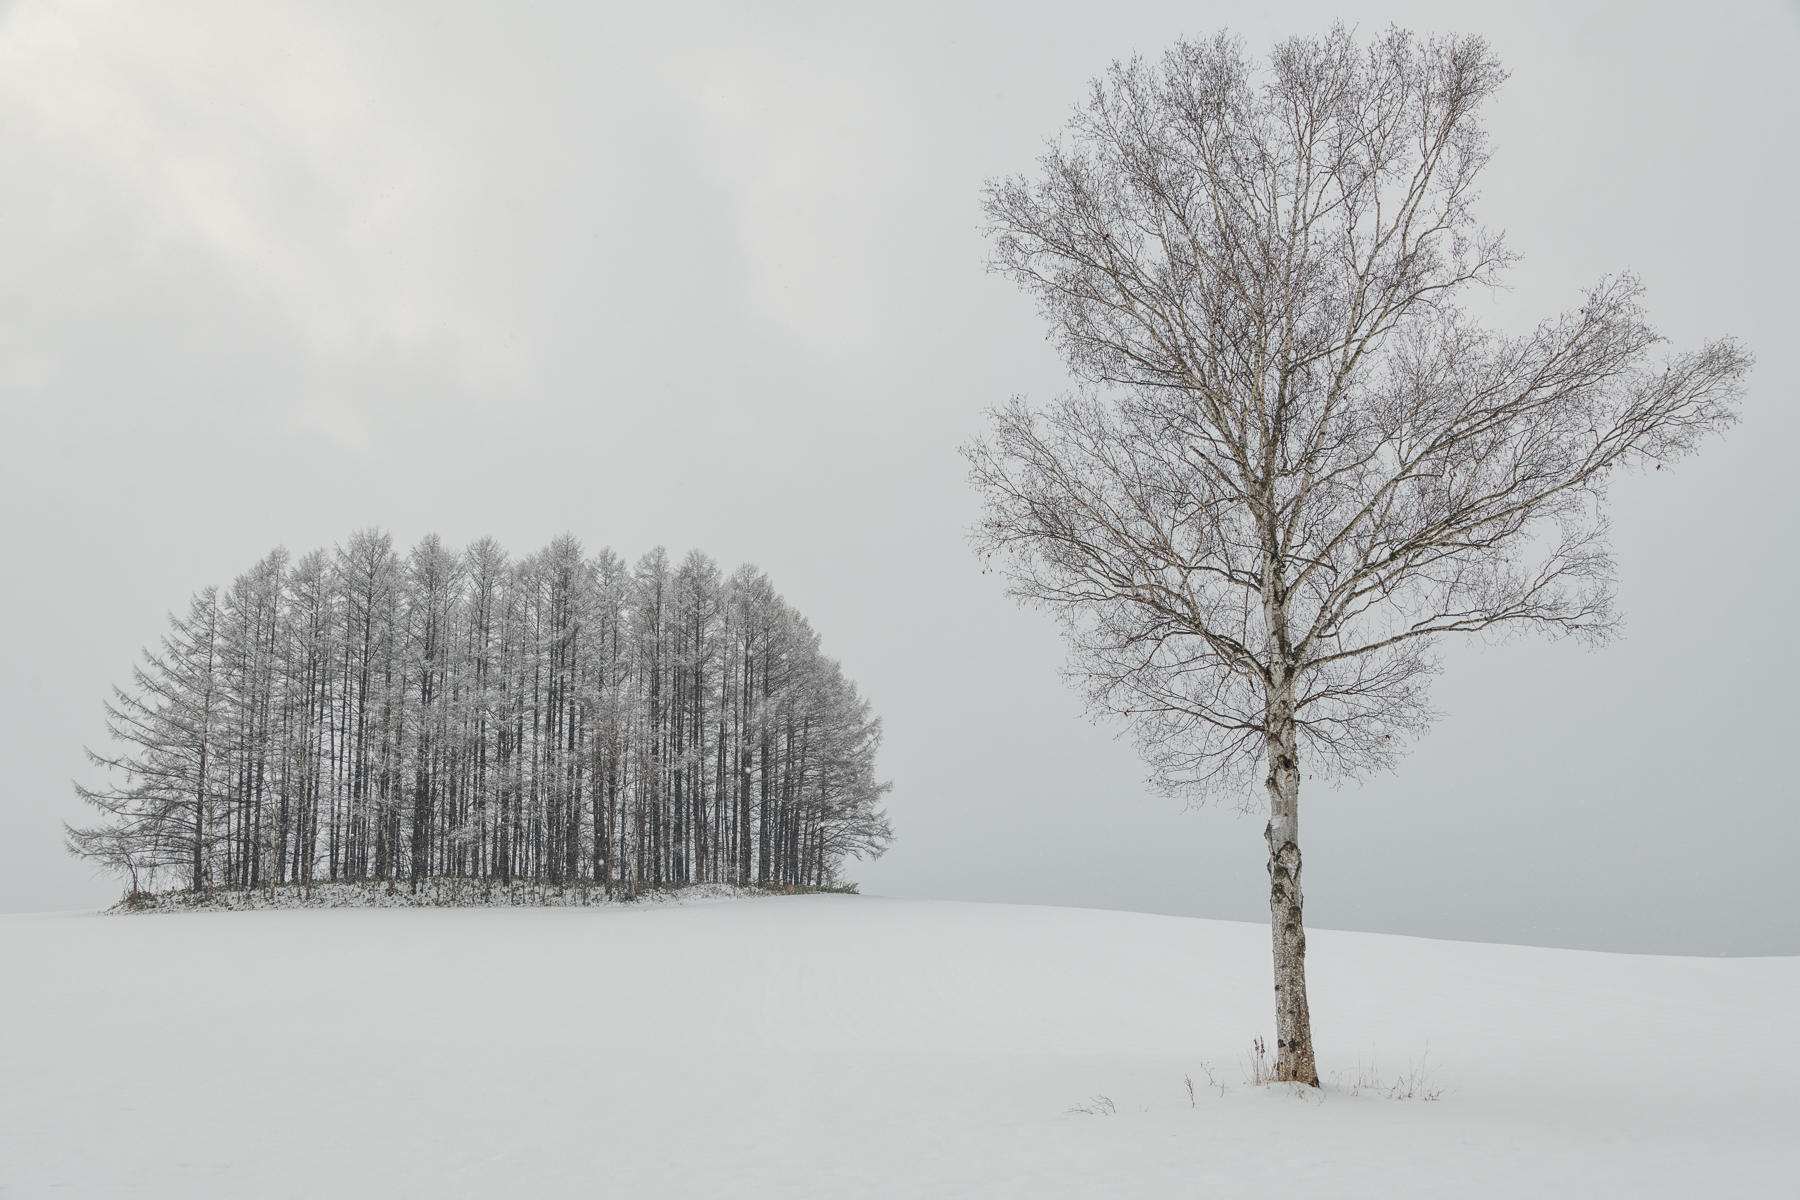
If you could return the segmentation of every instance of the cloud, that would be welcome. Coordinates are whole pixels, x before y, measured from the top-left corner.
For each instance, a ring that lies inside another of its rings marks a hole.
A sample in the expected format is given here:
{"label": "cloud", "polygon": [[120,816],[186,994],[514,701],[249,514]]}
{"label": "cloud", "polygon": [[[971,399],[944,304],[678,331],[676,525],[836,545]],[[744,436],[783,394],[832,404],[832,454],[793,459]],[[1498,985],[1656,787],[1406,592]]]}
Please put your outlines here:
{"label": "cloud", "polygon": [[893,256],[897,230],[911,219],[898,178],[911,162],[916,128],[895,109],[905,85],[888,71],[845,56],[790,29],[691,47],[667,63],[667,88],[684,102],[701,131],[703,157],[717,186],[726,192],[733,235],[744,256],[751,311],[792,342],[836,363],[865,359],[889,338],[894,317]]}
{"label": "cloud", "polygon": [[[13,131],[9,140],[32,157],[29,181],[9,203],[7,250],[28,239],[59,273],[80,272],[105,247],[115,256],[102,270],[124,272],[148,260],[195,259],[194,269],[228,279],[243,304],[271,312],[304,354],[329,362],[368,356],[455,355],[464,371],[503,371],[506,346],[489,314],[468,313],[450,282],[440,199],[454,172],[432,129],[389,92],[369,39],[305,5],[203,6],[175,3],[130,7],[26,0],[0,17],[0,112]],[[367,437],[359,415],[368,407],[322,391],[300,398],[292,417],[351,441]],[[26,384],[45,387],[49,368],[41,362],[21,368]]]}

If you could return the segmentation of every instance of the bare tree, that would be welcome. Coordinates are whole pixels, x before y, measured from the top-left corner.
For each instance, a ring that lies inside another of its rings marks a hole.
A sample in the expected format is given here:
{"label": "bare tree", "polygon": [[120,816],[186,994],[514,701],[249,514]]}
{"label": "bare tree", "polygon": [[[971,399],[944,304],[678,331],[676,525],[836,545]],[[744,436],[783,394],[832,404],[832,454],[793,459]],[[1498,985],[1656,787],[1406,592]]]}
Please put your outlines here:
{"label": "bare tree", "polygon": [[1230,37],[1176,45],[1158,61],[1115,64],[1042,158],[1038,177],[990,181],[985,193],[993,267],[1034,297],[1081,389],[1037,413],[1017,399],[992,414],[990,434],[965,449],[985,513],[974,540],[1006,573],[1014,595],[1058,614],[1073,646],[1071,669],[1095,711],[1127,716],[1158,786],[1191,795],[1250,794],[1250,780],[1265,777],[1279,1079],[1317,1084],[1305,984],[1298,812],[1301,771],[1346,778],[1391,765],[1402,738],[1427,724],[1433,638],[1522,628],[1601,640],[1615,627],[1603,501],[1614,468],[1671,461],[1732,421],[1748,355],[1730,339],[1658,358],[1634,277],[1603,278],[1573,310],[1515,337],[1478,328],[1461,306],[1470,290],[1494,283],[1513,256],[1472,217],[1475,183],[1489,156],[1478,112],[1505,76],[1479,37],[1421,40],[1393,29],[1364,44],[1340,26],[1323,37],[1285,40],[1258,64]]}
{"label": "bare tree", "polygon": [[99,824],[84,827],[64,826],[68,850],[131,877],[133,893],[162,867],[174,872],[186,867],[192,890],[204,891],[219,873],[212,865],[221,841],[216,814],[221,800],[217,762],[221,754],[219,642],[220,606],[216,589],[208,587],[191,598],[185,618],[169,614],[169,630],[156,651],[146,649],[129,688],[116,688],[105,708],[107,733],[116,753],[86,752],[91,764],[106,771],[112,782],[94,789],[76,784],[77,795],[100,814]]}

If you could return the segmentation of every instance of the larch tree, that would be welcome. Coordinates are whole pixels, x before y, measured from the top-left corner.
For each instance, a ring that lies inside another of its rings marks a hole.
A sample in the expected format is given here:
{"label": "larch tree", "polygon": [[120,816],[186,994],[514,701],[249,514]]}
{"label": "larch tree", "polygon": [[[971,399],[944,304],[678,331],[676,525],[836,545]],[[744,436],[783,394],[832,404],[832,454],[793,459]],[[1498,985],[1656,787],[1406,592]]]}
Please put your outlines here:
{"label": "larch tree", "polygon": [[1306,991],[1298,801],[1302,775],[1345,779],[1391,765],[1404,739],[1426,726],[1435,639],[1521,629],[1600,641],[1615,629],[1605,507],[1608,482],[1619,468],[1674,461],[1733,420],[1749,356],[1731,339],[1663,353],[1629,274],[1599,280],[1576,307],[1518,335],[1485,330],[1466,312],[1467,297],[1498,280],[1513,255],[1471,212],[1488,149],[1479,113],[1505,76],[1479,37],[1429,38],[1392,29],[1366,42],[1341,28],[1280,43],[1258,63],[1231,37],[1179,43],[1158,60],[1116,64],[1090,91],[1033,176],[990,181],[984,197],[994,268],[1034,298],[1079,388],[1039,411],[1016,399],[992,413],[988,434],[965,449],[985,509],[974,539],[1020,599],[1056,613],[1071,643],[1071,672],[1095,712],[1127,718],[1155,784],[1174,793],[1244,797],[1259,776],[1265,790],[1279,1079],[1318,1084]]}
{"label": "larch tree", "polygon": [[105,770],[107,782],[94,788],[76,784],[77,795],[102,818],[93,826],[65,828],[69,851],[129,876],[133,895],[165,870],[186,876],[191,890],[204,891],[214,879],[219,839],[216,817],[224,721],[220,681],[220,607],[216,589],[208,588],[193,596],[184,616],[169,615],[170,629],[156,650],[146,650],[129,687],[116,688],[104,711],[111,752],[88,750],[89,764]]}

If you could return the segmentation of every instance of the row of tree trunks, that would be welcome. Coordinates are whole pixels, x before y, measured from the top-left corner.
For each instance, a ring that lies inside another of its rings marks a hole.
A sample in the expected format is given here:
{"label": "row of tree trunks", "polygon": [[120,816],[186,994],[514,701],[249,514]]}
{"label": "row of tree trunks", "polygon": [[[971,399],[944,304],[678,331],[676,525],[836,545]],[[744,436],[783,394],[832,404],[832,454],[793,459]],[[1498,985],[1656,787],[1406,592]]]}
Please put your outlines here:
{"label": "row of tree trunks", "polygon": [[109,708],[109,725],[122,753],[94,757],[128,775],[121,787],[81,790],[110,819],[84,833],[95,853],[137,876],[183,861],[191,888],[369,880],[417,889],[436,876],[601,887],[609,896],[706,880],[781,885],[833,880],[846,855],[877,853],[888,837],[873,762],[880,726],[807,625],[752,568],[725,577],[701,554],[673,566],[659,549],[629,568],[608,551],[590,559],[570,537],[516,564],[487,541],[456,554],[430,536],[404,558],[373,533],[357,535],[334,554],[271,555],[223,594],[203,592]]}

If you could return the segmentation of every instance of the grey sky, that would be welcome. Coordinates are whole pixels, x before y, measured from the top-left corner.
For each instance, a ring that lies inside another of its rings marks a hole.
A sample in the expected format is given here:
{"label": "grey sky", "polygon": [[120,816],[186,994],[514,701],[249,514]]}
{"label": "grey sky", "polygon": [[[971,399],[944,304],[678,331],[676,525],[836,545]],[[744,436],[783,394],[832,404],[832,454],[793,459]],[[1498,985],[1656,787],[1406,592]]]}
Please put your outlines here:
{"label": "grey sky", "polygon": [[228,580],[278,543],[298,552],[380,524],[404,546],[431,529],[458,545],[486,533],[523,552],[566,530],[632,557],[659,543],[758,564],[817,629],[885,717],[896,848],[857,874],[868,892],[1137,908],[1254,920],[1267,914],[1259,820],[1226,807],[1193,812],[1145,792],[1128,746],[1086,722],[1056,674],[1064,652],[1046,619],[1014,609],[962,541],[975,509],[955,449],[1010,392],[1048,398],[1063,382],[1030,303],[984,273],[977,191],[984,176],[1024,169],[1111,58],[1229,25],[1256,46],[1345,19],[1484,33],[1513,75],[1488,117],[1495,148],[1480,214],[1526,256],[1489,315],[1512,328],[1571,304],[1598,274],[1631,267],[1648,281],[1651,317],[1680,345],[1736,333],[1758,354],[1743,425],[1679,470],[1621,482],[1613,510],[1626,640],[1598,652],[1532,642],[1450,649],[1435,698],[1445,717],[1396,773],[1352,790],[1303,794],[1311,923],[1439,936],[1687,953],[1800,952],[1792,851],[1800,831],[1790,760],[1797,652],[1785,629],[1795,584],[1796,308],[1800,15],[1794,5],[1498,5],[1455,12],[1428,5],[1005,4],[632,7],[177,3],[131,6],[18,0],[0,7],[0,630],[0,909],[95,905],[117,891],[62,854],[59,831],[107,690],[194,589]]}

